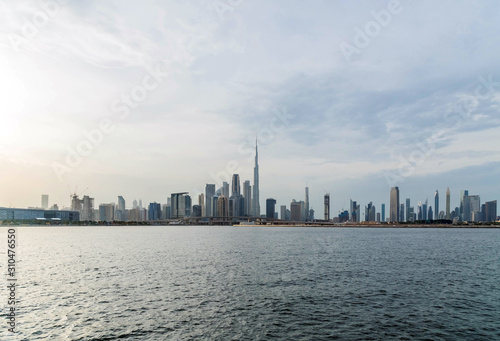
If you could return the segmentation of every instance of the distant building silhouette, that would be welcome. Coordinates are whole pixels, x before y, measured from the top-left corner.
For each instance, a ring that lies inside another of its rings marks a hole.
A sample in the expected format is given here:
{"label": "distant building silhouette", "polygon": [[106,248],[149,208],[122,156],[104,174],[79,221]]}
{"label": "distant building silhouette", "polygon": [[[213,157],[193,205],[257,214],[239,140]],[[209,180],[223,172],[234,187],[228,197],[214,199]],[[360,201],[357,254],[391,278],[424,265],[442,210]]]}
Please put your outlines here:
{"label": "distant building silhouette", "polygon": [[272,198],[270,198],[266,200],[266,218],[274,218],[275,216],[275,210],[276,200]]}
{"label": "distant building silhouette", "polygon": [[439,193],[437,189],[435,192],[434,199],[435,203],[434,208],[434,216],[435,220],[438,220],[439,218]]}
{"label": "distant building silhouette", "polygon": [[391,188],[390,197],[390,222],[398,222],[399,220],[399,211],[400,207],[399,200],[399,187],[396,186]]}
{"label": "distant building silhouette", "polygon": [[495,222],[497,218],[497,201],[495,200],[493,201],[485,202],[484,219],[485,222]]}
{"label": "distant building silhouette", "polygon": [[446,209],[445,218],[447,219],[451,219],[450,214],[450,190],[448,186],[446,193]]}
{"label": "distant building silhouette", "polygon": [[[329,193],[328,193],[324,195],[324,220],[330,221],[330,197]],[[292,215],[293,217],[293,214]]]}
{"label": "distant building silhouette", "polygon": [[256,142],[255,156],[254,175],[253,196],[253,205],[252,203],[253,216],[258,217],[260,216],[260,204],[259,183],[259,174],[258,153],[258,148],[257,139]]}

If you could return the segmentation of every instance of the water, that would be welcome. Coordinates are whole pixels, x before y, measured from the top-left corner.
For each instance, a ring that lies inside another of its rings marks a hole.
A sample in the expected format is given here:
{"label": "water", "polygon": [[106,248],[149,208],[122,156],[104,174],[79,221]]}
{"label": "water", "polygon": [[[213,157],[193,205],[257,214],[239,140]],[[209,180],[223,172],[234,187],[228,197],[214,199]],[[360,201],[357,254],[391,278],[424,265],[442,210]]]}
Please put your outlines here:
{"label": "water", "polygon": [[[303,340],[500,340],[500,229],[414,229],[258,227],[131,226],[127,227],[18,227],[18,298],[17,335],[13,338],[7,331],[6,320],[0,326],[0,339],[35,340]],[[0,246],[0,264],[5,270],[7,245]],[[0,293],[2,310],[6,307],[5,275]],[[7,228],[0,228],[1,240],[6,240]]]}

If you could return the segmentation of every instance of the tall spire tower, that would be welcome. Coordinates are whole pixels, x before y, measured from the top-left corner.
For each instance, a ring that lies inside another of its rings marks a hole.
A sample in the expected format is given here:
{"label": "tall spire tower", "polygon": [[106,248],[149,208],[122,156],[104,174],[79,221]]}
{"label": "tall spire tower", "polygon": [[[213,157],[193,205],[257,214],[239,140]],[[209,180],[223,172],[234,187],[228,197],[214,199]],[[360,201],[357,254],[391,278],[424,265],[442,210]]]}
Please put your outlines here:
{"label": "tall spire tower", "polygon": [[253,216],[258,217],[260,216],[260,212],[259,193],[259,176],[258,155],[258,148],[257,137],[256,139],[256,151],[255,158],[254,175],[253,198],[252,212],[253,210]]}

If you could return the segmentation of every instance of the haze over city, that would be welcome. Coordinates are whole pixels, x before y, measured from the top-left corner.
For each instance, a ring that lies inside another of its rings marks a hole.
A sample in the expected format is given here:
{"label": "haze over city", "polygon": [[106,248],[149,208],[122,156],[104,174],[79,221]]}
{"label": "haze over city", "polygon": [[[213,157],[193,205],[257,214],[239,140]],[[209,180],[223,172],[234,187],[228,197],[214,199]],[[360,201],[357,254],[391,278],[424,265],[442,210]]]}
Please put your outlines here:
{"label": "haze over city", "polygon": [[253,180],[254,143],[259,138],[260,201],[263,208],[266,198],[275,198],[278,205],[288,205],[292,199],[303,200],[306,184],[310,190],[310,205],[319,217],[323,216],[323,195],[330,192],[332,217],[342,209],[349,209],[349,198],[363,205],[388,203],[391,186],[399,186],[401,198],[431,202],[436,189],[443,193],[450,187],[452,208],[458,206],[460,189],[481,196],[481,202],[499,199],[500,150],[499,125],[500,85],[498,3],[491,1],[424,1],[310,1],[193,1],[188,3],[147,1],[71,2],[54,0],[49,7],[37,1],[5,2],[0,7],[0,92],[3,104],[0,131],[0,206],[39,206],[41,193],[50,194],[50,204],[69,206],[68,185],[71,191],[77,186],[99,202],[116,202],[118,194],[128,200],[165,203],[171,193],[187,191],[194,198],[204,191],[206,183],[230,182],[232,173],[238,173],[241,180]]}

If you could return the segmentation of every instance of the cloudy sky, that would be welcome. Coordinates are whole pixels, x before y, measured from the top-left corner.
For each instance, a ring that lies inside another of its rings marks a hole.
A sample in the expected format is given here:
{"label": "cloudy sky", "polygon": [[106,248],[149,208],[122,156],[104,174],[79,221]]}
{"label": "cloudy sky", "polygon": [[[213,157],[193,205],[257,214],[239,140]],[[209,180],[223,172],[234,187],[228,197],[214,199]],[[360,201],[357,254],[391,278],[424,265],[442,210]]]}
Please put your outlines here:
{"label": "cloudy sky", "polygon": [[388,205],[390,186],[399,185],[402,199],[431,201],[435,190],[440,190],[443,208],[446,186],[452,190],[452,207],[456,206],[461,188],[481,196],[481,202],[500,199],[500,65],[497,60],[500,53],[500,4],[496,1],[339,1],[333,0],[295,1],[205,0],[182,1],[4,1],[0,6],[0,83],[1,113],[0,136],[0,206],[39,206],[41,193],[50,194],[50,204],[69,205],[69,188],[95,197],[97,203],[116,202],[118,194],[124,196],[129,207],[134,199],[164,203],[171,192],[188,191],[195,198],[207,183],[219,183],[236,171],[243,180],[253,180],[253,151],[256,135],[259,139],[261,208],[268,197],[274,197],[280,205],[303,199],[306,183],[310,188],[311,203],[318,217],[323,216],[323,194],[331,193],[332,215],[349,206],[349,199],[357,200],[362,207],[372,200],[379,211],[381,202]]}

